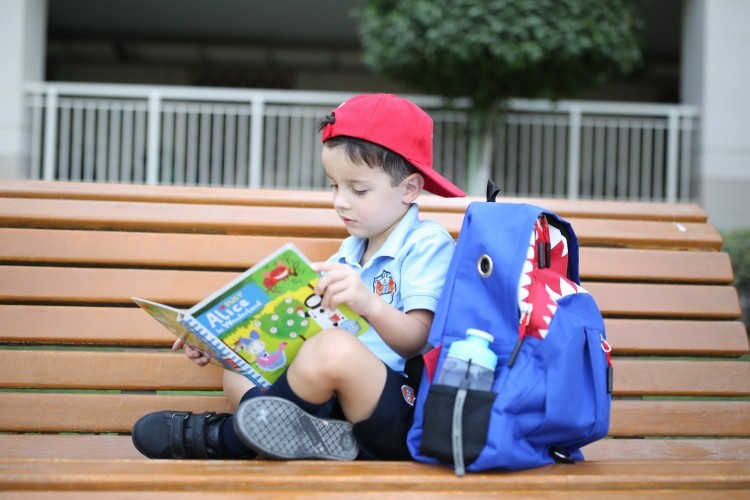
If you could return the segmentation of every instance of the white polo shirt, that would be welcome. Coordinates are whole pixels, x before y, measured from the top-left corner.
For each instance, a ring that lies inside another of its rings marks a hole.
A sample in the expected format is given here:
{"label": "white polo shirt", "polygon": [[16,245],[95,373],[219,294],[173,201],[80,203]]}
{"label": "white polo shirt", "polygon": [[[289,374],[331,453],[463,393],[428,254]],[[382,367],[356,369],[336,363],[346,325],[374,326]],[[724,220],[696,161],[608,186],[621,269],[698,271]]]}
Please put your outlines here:
{"label": "white polo shirt", "polygon": [[[364,267],[359,264],[368,240],[352,236],[343,241],[338,251],[328,261],[347,264],[357,271],[366,285],[383,300],[405,313],[416,308],[435,312],[455,245],[451,235],[440,225],[433,221],[420,221],[418,205],[413,204],[383,245]],[[377,333],[372,328],[358,338],[379,358],[396,371],[402,371],[406,361],[387,346]]]}

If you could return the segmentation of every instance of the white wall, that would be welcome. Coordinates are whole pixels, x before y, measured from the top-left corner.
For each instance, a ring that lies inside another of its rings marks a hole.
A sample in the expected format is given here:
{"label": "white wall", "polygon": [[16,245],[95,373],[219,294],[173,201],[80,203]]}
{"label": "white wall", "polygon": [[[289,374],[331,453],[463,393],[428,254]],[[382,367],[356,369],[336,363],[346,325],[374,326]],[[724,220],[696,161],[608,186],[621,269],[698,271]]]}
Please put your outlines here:
{"label": "white wall", "polygon": [[3,0],[0,6],[0,80],[0,178],[18,178],[26,175],[25,143],[28,139],[26,130],[23,103],[23,86],[26,81],[40,81],[44,79],[44,60],[46,37],[46,0]]}
{"label": "white wall", "polygon": [[699,202],[708,213],[710,222],[722,229],[737,227],[750,227],[750,119],[750,26],[750,0],[685,0],[683,29],[682,76],[681,80],[683,101],[701,106],[701,135],[698,156],[702,180],[699,190]]}

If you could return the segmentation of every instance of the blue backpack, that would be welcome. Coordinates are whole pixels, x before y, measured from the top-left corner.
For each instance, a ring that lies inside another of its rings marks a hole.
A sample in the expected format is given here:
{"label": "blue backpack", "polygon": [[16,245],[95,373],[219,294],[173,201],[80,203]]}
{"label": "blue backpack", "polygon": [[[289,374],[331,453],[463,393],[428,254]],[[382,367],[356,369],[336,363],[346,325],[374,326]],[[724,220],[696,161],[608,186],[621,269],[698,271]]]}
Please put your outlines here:
{"label": "blue backpack", "polygon": [[[580,447],[606,436],[609,427],[612,369],[602,316],[593,298],[579,284],[577,237],[569,223],[542,208],[525,204],[474,202],[468,207],[429,337],[429,343],[436,347],[423,356],[425,363],[417,399],[414,420],[406,441],[414,459],[427,463],[453,465],[457,474],[490,469],[516,470],[563,462],[568,463],[584,459]],[[434,384],[452,342],[464,339],[468,328],[482,329],[495,337],[489,348],[499,357],[491,392]]]}

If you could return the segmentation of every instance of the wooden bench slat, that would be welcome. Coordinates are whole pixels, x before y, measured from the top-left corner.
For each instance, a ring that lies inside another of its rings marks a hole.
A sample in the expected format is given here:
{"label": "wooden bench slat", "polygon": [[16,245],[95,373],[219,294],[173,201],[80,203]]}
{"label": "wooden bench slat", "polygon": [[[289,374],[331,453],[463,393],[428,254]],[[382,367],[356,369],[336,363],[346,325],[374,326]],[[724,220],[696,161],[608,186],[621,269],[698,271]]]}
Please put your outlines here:
{"label": "wooden bench slat", "polygon": [[725,253],[702,251],[679,251],[613,248],[581,247],[580,252],[580,279],[593,281],[604,280],[647,282],[654,281],[717,284],[731,284],[734,278],[729,255]]}
{"label": "wooden bench slat", "polygon": [[692,396],[696,397],[715,396],[750,396],[750,362],[724,361],[666,360],[628,359],[614,359],[614,396],[638,395],[651,396]]}
{"label": "wooden bench slat", "polygon": [[0,447],[3,451],[3,459],[33,459],[46,458],[69,459],[145,459],[133,446],[131,436],[115,435],[71,434],[54,435],[50,434],[0,434]]}
{"label": "wooden bench slat", "polygon": [[[286,207],[248,207],[224,205],[205,205],[198,211],[191,210],[196,206],[183,204],[149,203],[128,203],[109,201],[48,200],[0,198],[0,225],[11,227],[25,227],[95,229],[137,231],[183,232],[188,233],[284,235],[319,237],[345,237],[346,231],[333,210],[311,208],[303,210]],[[462,214],[439,214],[437,215],[461,220]]]}
{"label": "wooden bench slat", "polygon": [[709,321],[621,319],[609,318],[604,321],[607,337],[616,355],[633,355],[710,356],[738,356],[750,354],[750,343],[744,324],[739,321]]}
{"label": "wooden bench slat", "polygon": [[[115,307],[78,307],[56,306],[0,305],[0,342],[118,345],[171,347],[175,337],[140,309]],[[712,321],[615,319],[609,317],[605,322],[608,339],[616,355],[624,354],[702,356],[738,356],[750,354],[750,343],[743,324],[738,321]]]}
{"label": "wooden bench slat", "polygon": [[110,460],[104,461],[73,459],[40,459],[35,462],[5,459],[0,462],[1,483],[9,490],[135,490],[200,491],[210,485],[212,492],[241,491],[263,494],[267,492],[299,494],[306,491],[355,494],[365,492],[417,493],[464,495],[479,492],[496,495],[500,486],[503,494],[564,491],[593,492],[625,491],[638,496],[637,491],[663,492],[676,490],[688,495],[696,491],[737,491],[750,487],[750,463],[739,461],[713,462],[585,462],[573,465],[559,465],[530,470],[500,473],[493,471],[474,473],[464,478],[456,477],[452,469],[411,462],[384,462],[375,464],[361,461],[332,463],[324,461],[225,461],[213,463],[185,461]]}
{"label": "wooden bench slat", "polygon": [[[232,408],[223,396],[188,396],[124,394],[16,393],[4,393],[4,403],[0,408],[0,432],[129,432],[137,419],[149,412],[169,409],[199,412],[207,411],[228,412]],[[642,401],[614,400],[612,408],[610,436],[746,437],[750,436],[750,401],[671,401],[649,400]]]}
{"label": "wooden bench slat", "polygon": [[166,352],[147,352],[71,351],[42,351],[0,350],[0,388],[80,389],[155,390],[199,390],[222,391],[222,369],[216,366],[198,367],[180,353]]}
{"label": "wooden bench slat", "polygon": [[[127,203],[108,201],[92,201],[0,198],[0,225],[12,227],[66,228],[197,233],[279,235],[311,237],[344,238],[346,231],[333,210],[310,208],[303,210],[286,207],[248,207],[224,205],[205,205],[201,211],[190,210],[192,206],[183,204]],[[685,222],[579,219],[570,218],[583,245],[720,250],[722,239],[717,230],[709,224]],[[457,237],[463,218],[463,213],[447,213],[427,212],[422,218],[436,220]]]}
{"label": "wooden bench slat", "polygon": [[134,423],[142,416],[153,411],[168,410],[181,410],[201,413],[205,411],[224,412],[233,412],[233,406],[222,396],[196,395],[177,395],[159,396],[135,394],[95,394],[53,393],[3,393],[4,404],[0,408],[0,431],[23,432],[130,432]]}
{"label": "wooden bench slat", "polygon": [[742,314],[736,289],[730,286],[693,285],[596,283],[581,283],[591,294],[604,314],[611,316],[677,318],[738,319]]}
{"label": "wooden bench slat", "polygon": [[[327,208],[332,208],[332,200],[330,191],[277,190],[211,187],[139,185],[135,190],[132,185],[107,183],[51,182],[28,180],[14,180],[6,179],[0,185],[0,197],[68,199],[179,203],[221,204],[259,206],[289,206]],[[534,204],[555,212],[564,217],[623,218],[627,219],[702,222],[707,220],[707,213],[696,204],[688,203],[641,202],[624,202],[597,200],[574,200],[542,198],[504,197],[500,201]],[[446,199],[426,194],[418,199],[422,211],[464,212],[470,202],[485,200],[480,197],[469,197],[461,199]]]}
{"label": "wooden bench slat", "polygon": [[[586,446],[582,450],[587,461],[665,461],[750,460],[750,440],[740,439],[604,439]],[[129,436],[81,434],[75,435],[25,434],[0,434],[0,449],[4,450],[3,458],[18,459],[34,459],[43,458],[66,459],[145,459],[134,447]]]}
{"label": "wooden bench slat", "polygon": [[[100,307],[79,307],[0,305],[0,341],[11,342],[61,343],[119,345],[168,346],[173,343],[173,336],[139,309]],[[606,324],[609,340],[616,354],[737,356],[749,353],[748,337],[742,323],[735,321],[714,321],[698,322],[675,320],[644,320],[606,319]]]}
{"label": "wooden bench slat", "polygon": [[733,437],[750,437],[750,421],[747,417],[750,413],[750,401],[733,400],[729,401],[671,401],[649,400],[640,401],[630,400],[614,400],[612,406],[609,436],[657,436],[712,437],[720,436]]}
{"label": "wooden bench slat", "polygon": [[[177,233],[145,233],[86,231],[48,230],[9,228],[0,228],[0,262],[26,264],[138,267],[175,267],[243,270],[257,262],[279,247],[279,238],[265,236],[196,235]],[[583,247],[581,251],[581,275],[583,279],[602,280],[664,281],[715,284],[730,284],[734,278],[727,253],[700,251],[691,252],[656,250]],[[330,238],[289,238],[288,242],[294,243],[312,260],[325,260],[338,249],[341,240]]]}
{"label": "wooden bench slat", "polygon": [[20,305],[0,305],[0,342],[11,342],[61,344],[89,344],[112,345],[153,346],[171,347],[176,337],[139,308],[105,307],[34,306]]}
{"label": "wooden bench slat", "polygon": [[191,306],[236,277],[237,273],[231,272],[175,271],[136,269],[59,268],[53,267],[0,266],[0,302],[42,302],[114,304],[128,305],[132,304],[131,297],[136,296],[165,303],[177,307]]}
{"label": "wooden bench slat", "polygon": [[[280,247],[282,243],[278,238],[267,236],[236,236],[195,234],[83,231],[26,229],[10,228],[0,228],[0,262],[95,266],[142,267],[174,267],[243,270],[253,265]],[[341,240],[330,238],[300,238],[288,237],[283,243],[293,243],[313,261],[326,259],[338,250]],[[716,252],[708,255],[723,255]]]}
{"label": "wooden bench slat", "polygon": [[[199,368],[179,353],[164,352],[55,351],[0,350],[0,388],[70,389],[177,390],[222,390],[222,371],[217,366]],[[750,362],[615,359],[614,396],[640,395],[663,396],[750,396]]]}
{"label": "wooden bench slat", "polygon": [[[228,272],[178,271],[168,270],[72,268],[17,266],[0,266],[0,302],[24,303],[113,304],[130,305],[132,295],[179,307],[191,306],[235,277],[236,273]],[[593,295],[604,314],[620,316],[673,317],[697,317],[709,319],[731,319],[740,317],[741,311],[737,291],[731,286],[598,283],[583,282],[583,286]]]}

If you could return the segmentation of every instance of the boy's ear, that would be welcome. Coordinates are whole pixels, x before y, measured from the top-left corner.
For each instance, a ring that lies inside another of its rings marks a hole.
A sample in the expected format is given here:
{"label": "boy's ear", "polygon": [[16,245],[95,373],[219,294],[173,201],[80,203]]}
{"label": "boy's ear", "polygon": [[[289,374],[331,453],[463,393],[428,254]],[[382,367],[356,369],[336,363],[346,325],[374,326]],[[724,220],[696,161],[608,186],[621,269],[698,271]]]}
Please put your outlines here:
{"label": "boy's ear", "polygon": [[404,194],[403,201],[406,203],[410,203],[414,202],[424,189],[424,179],[422,175],[418,173],[413,173],[406,177],[403,182]]}

